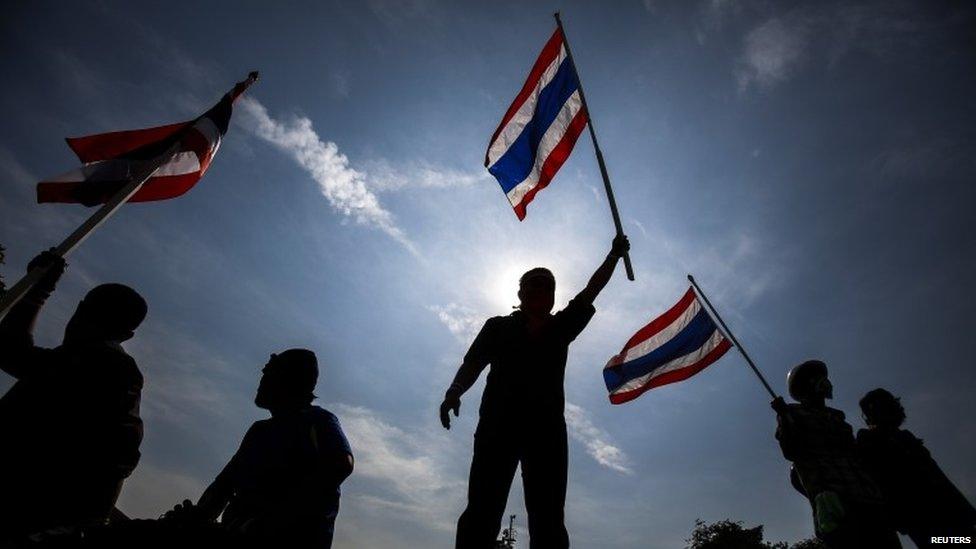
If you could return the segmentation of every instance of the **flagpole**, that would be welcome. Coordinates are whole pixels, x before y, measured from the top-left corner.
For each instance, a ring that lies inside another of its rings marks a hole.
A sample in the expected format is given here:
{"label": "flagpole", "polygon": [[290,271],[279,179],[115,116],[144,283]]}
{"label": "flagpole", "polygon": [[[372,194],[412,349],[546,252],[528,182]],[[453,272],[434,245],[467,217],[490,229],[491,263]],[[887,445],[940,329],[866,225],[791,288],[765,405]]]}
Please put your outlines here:
{"label": "flagpole", "polygon": [[[568,58],[574,69],[580,82],[579,90],[582,107],[587,112],[588,126],[601,174],[616,230],[617,236],[624,236],[623,230],[605,162],[594,129],[592,114],[588,108],[579,71],[576,66],[560,16],[560,12],[555,12],[554,16],[562,35]],[[636,280],[634,274],[629,253],[625,253],[623,257],[627,276],[630,281]]]}
{"label": "flagpole", "polygon": [[770,395],[774,400],[778,397],[757,367],[744,349],[737,340],[699,286],[692,275],[688,273],[687,278],[707,306],[712,316],[718,321],[725,333],[742,355]]}
{"label": "flagpole", "polygon": [[[171,160],[181,149],[181,139],[176,139],[171,146],[160,155],[148,162],[141,172],[134,175],[131,181],[118,191],[109,200],[57,246],[52,253],[61,258],[65,257],[85,240],[88,236],[111,216],[134,195],[139,191],[142,187],[160,168]],[[28,293],[31,288],[45,275],[49,267],[45,265],[32,269],[0,297],[0,318],[4,317],[13,306]],[[246,80],[237,85],[244,85],[240,90],[235,86],[231,93],[236,93],[235,98],[258,79],[258,72],[251,72]]]}

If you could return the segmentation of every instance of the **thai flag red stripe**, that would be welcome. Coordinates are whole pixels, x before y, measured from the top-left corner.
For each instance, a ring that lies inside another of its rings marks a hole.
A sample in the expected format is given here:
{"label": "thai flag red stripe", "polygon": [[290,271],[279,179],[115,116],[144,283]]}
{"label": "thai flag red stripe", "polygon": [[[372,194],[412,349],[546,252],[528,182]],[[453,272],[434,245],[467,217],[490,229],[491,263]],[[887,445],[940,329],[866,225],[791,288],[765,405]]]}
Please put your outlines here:
{"label": "thai flag red stripe", "polygon": [[144,129],[120,131],[66,139],[68,145],[83,163],[89,163],[116,158],[144,146],[160,142],[173,136],[187,127],[192,121]]}
{"label": "thai flag red stripe", "polygon": [[627,350],[638,345],[672,324],[695,301],[696,297],[693,289],[691,287],[682,298],[670,309],[637,332],[625,345],[618,356],[623,356]]}
{"label": "thai flag red stripe", "polygon": [[[559,54],[563,43],[562,32],[558,28],[547,42],[539,56],[521,90],[512,103],[488,143],[493,143],[514,115],[533,92],[546,69]],[[489,157],[486,151],[485,166],[489,165]]]}
{"label": "thai flag red stripe", "polygon": [[585,108],[581,108],[574,117],[560,141],[547,158],[541,171],[538,184],[527,192],[519,203],[514,208],[516,215],[520,221],[525,218],[527,205],[534,199],[536,193],[547,186],[560,168],[570,155],[576,142],[586,126],[588,118]]}
{"label": "thai flag red stripe", "polygon": [[667,372],[651,378],[647,383],[635,389],[630,391],[611,394],[609,398],[612,404],[621,404],[637,398],[645,392],[653,388],[685,380],[699,372],[716,361],[732,347],[729,340],[723,339],[721,343],[699,361],[683,368]]}

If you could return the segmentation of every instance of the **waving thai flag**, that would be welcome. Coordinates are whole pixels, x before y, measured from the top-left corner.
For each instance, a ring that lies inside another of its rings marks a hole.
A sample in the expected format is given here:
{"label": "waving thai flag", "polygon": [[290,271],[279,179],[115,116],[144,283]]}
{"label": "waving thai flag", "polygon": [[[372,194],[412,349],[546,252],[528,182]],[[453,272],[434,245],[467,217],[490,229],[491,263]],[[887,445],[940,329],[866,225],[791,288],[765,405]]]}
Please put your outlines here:
{"label": "waving thai flag", "polygon": [[732,344],[721,332],[697,297],[693,289],[689,289],[675,306],[639,330],[627,343],[619,354],[611,358],[603,371],[611,403],[620,404],[634,399],[650,389],[689,378],[717,360],[731,348]]}
{"label": "waving thai flag", "polygon": [[578,138],[586,126],[588,117],[582,103],[579,79],[574,66],[568,55],[562,30],[557,28],[535,63],[523,87],[507,111],[491,139],[486,156],[485,166],[498,181],[520,220],[524,219],[528,203],[532,201],[538,191],[546,187],[570,154]]}
{"label": "waving thai flag", "polygon": [[220,145],[221,137],[227,132],[232,112],[232,104],[258,76],[253,72],[247,80],[240,82],[213,107],[195,120],[151,128],[113,132],[66,139],[68,145],[83,163],[81,167],[61,175],[47,179],[37,184],[37,199],[39,203],[81,203],[88,206],[104,203],[129,182],[140,167],[160,156],[176,142],[180,143],[179,151],[159,168],[154,174],[128,202],[141,202],[168,199],[184,194],[204,175]]}

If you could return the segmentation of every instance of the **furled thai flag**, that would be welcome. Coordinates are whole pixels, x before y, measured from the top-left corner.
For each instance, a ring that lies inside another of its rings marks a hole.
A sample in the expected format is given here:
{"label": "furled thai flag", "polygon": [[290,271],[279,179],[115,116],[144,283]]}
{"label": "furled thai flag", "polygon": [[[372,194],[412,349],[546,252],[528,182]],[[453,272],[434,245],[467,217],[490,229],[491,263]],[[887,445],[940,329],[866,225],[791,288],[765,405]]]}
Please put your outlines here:
{"label": "furled thai flag", "polygon": [[85,165],[81,167],[37,184],[37,199],[39,203],[80,203],[91,206],[106,202],[132,178],[146,163],[163,154],[176,142],[180,143],[179,151],[159,168],[151,178],[127,201],[132,202],[152,201],[173,198],[186,193],[206,172],[229,125],[234,100],[257,78],[257,73],[252,73],[247,80],[240,82],[213,107],[195,120],[145,129],[122,131],[66,139],[69,146]]}
{"label": "furled thai flag", "polygon": [[619,354],[611,358],[603,371],[611,403],[620,404],[634,399],[650,389],[689,378],[717,360],[731,348],[732,344],[721,332],[697,297],[693,289],[689,289],[675,306],[639,330],[627,343]]}
{"label": "furled thai flag", "polygon": [[520,220],[524,219],[528,203],[532,201],[538,191],[546,187],[570,154],[578,138],[586,126],[588,117],[582,103],[579,79],[572,61],[568,56],[563,33],[558,27],[535,63],[522,89],[508,109],[490,141],[485,163],[489,171],[498,181]]}

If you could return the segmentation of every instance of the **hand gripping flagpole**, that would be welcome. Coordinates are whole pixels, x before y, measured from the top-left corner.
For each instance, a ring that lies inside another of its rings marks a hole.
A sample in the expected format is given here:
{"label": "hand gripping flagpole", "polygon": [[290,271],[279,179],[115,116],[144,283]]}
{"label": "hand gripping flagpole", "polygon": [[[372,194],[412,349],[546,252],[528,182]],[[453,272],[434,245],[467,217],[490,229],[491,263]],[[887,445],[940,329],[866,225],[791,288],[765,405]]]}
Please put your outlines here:
{"label": "hand gripping flagpole", "polygon": [[745,359],[748,364],[752,369],[772,398],[775,399],[778,397],[754,363],[745,350],[740,344],[719,315],[699,286],[692,275],[688,273],[687,277],[691,284],[707,306],[711,315],[721,326],[724,332],[729,338]]}
{"label": "hand gripping flagpole", "polygon": [[[181,140],[177,137],[163,153],[149,161],[132,175],[131,181],[118,191],[81,225],[54,249],[52,253],[59,257],[64,258],[79,245],[96,229],[142,188],[145,183],[164,165],[168,163],[181,149]],[[27,294],[32,287],[46,274],[49,266],[37,266],[29,272],[0,297],[0,318],[4,317],[11,307]],[[250,72],[246,81],[238,83],[232,91],[233,100],[258,79],[258,71]]]}
{"label": "hand gripping flagpole", "polygon": [[[582,107],[587,112],[588,126],[604,185],[616,230],[617,236],[624,236],[623,230],[605,162],[596,137],[593,123],[592,114],[588,108],[579,71],[575,64],[566,33],[562,24],[559,12],[555,12],[554,16],[562,35],[568,58],[574,69],[580,82],[579,90]],[[627,276],[630,281],[636,280],[634,274],[629,253],[625,253],[623,257]]]}

